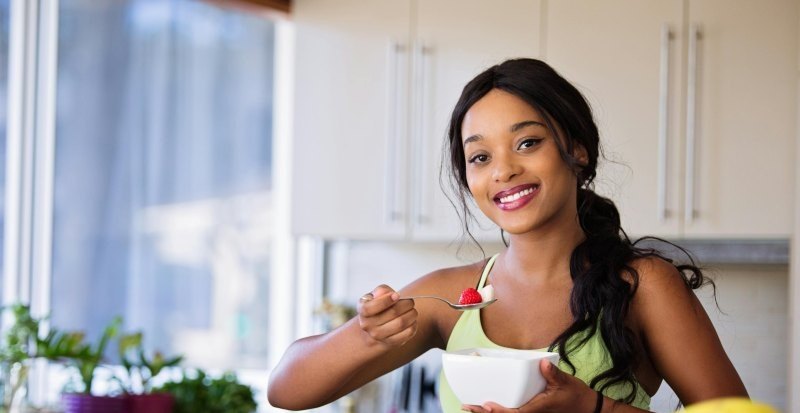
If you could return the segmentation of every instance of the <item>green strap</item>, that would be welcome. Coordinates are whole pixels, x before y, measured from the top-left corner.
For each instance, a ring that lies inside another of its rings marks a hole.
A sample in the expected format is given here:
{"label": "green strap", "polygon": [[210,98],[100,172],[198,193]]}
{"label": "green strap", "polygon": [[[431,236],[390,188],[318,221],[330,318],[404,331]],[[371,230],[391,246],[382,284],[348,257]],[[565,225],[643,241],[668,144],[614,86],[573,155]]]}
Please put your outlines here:
{"label": "green strap", "polygon": [[479,290],[485,285],[486,281],[496,259],[499,256],[499,252],[490,258],[484,268],[480,279],[477,285],[476,289]]}

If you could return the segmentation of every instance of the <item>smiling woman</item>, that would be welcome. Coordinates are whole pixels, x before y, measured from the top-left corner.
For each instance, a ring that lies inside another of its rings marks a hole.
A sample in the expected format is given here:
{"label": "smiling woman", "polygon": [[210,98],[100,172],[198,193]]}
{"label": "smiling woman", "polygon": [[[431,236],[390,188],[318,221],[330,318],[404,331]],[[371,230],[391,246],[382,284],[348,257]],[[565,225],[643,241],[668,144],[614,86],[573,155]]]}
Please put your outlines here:
{"label": "smiling woman", "polygon": [[[534,219],[537,213],[542,217],[559,210],[566,219],[575,220],[575,213],[566,205],[575,205],[576,173],[560,158],[558,138],[549,132],[542,115],[513,94],[495,88],[477,103],[465,114],[462,128],[463,134],[471,137],[464,140],[467,184],[470,192],[482,212],[509,233],[525,232],[529,228],[517,228],[523,222],[511,223],[519,218]],[[529,169],[526,165],[533,167],[531,182],[520,183],[520,175]],[[509,214],[524,207],[530,211],[524,214]],[[585,149],[581,157],[586,164]],[[547,187],[543,188],[543,182],[547,182]],[[475,135],[483,138],[474,140]]]}
{"label": "smiling woman", "polygon": [[[686,405],[722,396],[748,396],[745,388],[722,347],[714,328],[693,291],[709,282],[689,257],[688,263],[674,263],[656,251],[633,244],[622,229],[616,205],[592,191],[600,150],[599,134],[589,106],[581,93],[548,65],[532,58],[505,61],[484,71],[466,85],[451,116],[446,149],[461,216],[469,215],[467,199],[473,199],[482,213],[509,235],[505,251],[471,265],[435,270],[397,291],[383,284],[371,290],[372,299],[359,303],[357,316],[343,326],[327,334],[300,339],[289,348],[270,379],[269,396],[272,405],[292,409],[305,409],[328,403],[436,347],[452,352],[473,348],[547,349],[560,354],[558,366],[542,361],[539,367],[547,383],[545,390],[520,406],[501,406],[485,398],[482,405],[463,405],[454,395],[445,377],[440,378],[440,399],[443,411],[505,412],[509,411],[632,412],[649,410],[650,398],[665,380]],[[465,286],[482,287],[492,285],[497,301],[483,310],[456,313],[434,303],[401,299],[413,295],[453,296]]]}

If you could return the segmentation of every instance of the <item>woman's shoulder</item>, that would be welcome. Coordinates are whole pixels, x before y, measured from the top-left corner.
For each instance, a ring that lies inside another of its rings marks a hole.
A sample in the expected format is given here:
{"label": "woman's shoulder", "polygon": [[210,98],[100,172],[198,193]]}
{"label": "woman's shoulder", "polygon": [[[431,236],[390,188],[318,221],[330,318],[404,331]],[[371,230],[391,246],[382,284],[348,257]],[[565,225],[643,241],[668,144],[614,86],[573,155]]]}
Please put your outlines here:
{"label": "woman's shoulder", "polygon": [[679,308],[691,309],[697,307],[699,303],[693,291],[688,285],[684,276],[673,263],[656,256],[636,258],[629,265],[638,272],[638,285],[631,303],[631,310],[640,323],[648,319],[660,319],[666,314]]}
{"label": "woman's shoulder", "polygon": [[[483,260],[472,264],[438,269],[426,274],[404,288],[401,295],[405,296],[414,295],[437,295],[454,303],[458,301],[463,290],[477,285],[487,260]],[[419,313],[435,327],[441,341],[438,345],[445,346],[453,327],[462,313],[457,311],[453,311],[441,303],[435,300],[415,300],[415,307]]]}
{"label": "woman's shoulder", "polygon": [[[645,295],[654,294],[665,291],[669,291],[678,288],[682,290],[688,290],[684,277],[673,263],[659,256],[647,256],[634,259],[628,265],[638,273],[638,282],[637,295],[641,293]],[[626,274],[627,281],[631,282],[630,274]]]}
{"label": "woman's shoulder", "polygon": [[451,298],[455,295],[457,301],[458,295],[466,288],[476,286],[481,276],[488,259],[484,259],[473,263],[457,266],[438,269],[427,274],[419,278],[407,287],[408,292],[418,293],[435,294]]}

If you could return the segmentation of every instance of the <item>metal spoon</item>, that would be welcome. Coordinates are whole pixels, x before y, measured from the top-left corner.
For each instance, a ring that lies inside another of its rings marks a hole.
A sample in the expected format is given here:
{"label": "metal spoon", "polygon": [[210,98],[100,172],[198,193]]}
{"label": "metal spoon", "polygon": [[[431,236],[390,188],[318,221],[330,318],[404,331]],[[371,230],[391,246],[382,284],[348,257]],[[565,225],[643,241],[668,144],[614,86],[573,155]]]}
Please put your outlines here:
{"label": "metal spoon", "polygon": [[459,311],[471,310],[475,310],[483,308],[495,302],[498,299],[492,299],[492,300],[479,303],[471,304],[455,304],[443,298],[438,296],[428,295],[419,295],[415,296],[400,297],[399,300],[411,300],[419,298],[430,298],[442,301],[452,308]]}

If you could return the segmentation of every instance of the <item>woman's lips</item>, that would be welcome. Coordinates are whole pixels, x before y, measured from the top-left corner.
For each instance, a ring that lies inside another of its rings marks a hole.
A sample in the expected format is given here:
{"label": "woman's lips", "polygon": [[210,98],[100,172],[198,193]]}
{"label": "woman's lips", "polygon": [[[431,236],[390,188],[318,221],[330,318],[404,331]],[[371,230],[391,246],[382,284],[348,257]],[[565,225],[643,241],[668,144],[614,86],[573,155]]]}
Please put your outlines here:
{"label": "woman's lips", "polygon": [[539,193],[539,185],[533,185],[513,194],[502,197],[498,197],[494,199],[495,204],[502,210],[509,211],[518,209],[524,206],[534,198]]}

